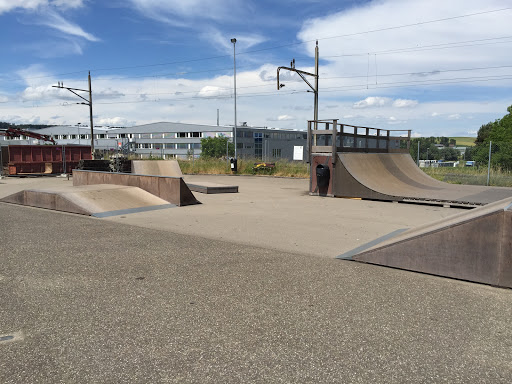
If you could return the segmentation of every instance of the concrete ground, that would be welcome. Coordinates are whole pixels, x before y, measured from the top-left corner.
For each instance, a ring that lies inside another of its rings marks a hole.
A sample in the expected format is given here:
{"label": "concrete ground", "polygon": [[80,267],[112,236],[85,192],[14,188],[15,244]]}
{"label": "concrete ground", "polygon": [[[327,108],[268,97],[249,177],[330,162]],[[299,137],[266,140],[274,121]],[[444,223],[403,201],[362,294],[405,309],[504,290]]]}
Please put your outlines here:
{"label": "concrete ground", "polygon": [[[337,255],[398,228],[414,226],[457,213],[456,209],[365,201],[311,197],[306,195],[307,181],[256,177],[186,177],[192,179],[240,185],[240,194],[222,195],[196,195],[204,204],[100,219],[0,203],[0,304],[0,383],[166,383],[170,382],[353,383],[441,382],[456,383],[512,383],[512,291],[427,275],[333,259]],[[71,183],[64,179],[9,179],[0,181],[0,197],[22,189]]]}
{"label": "concrete ground", "polygon": [[[408,204],[314,197],[307,194],[309,180],[243,176],[186,176],[185,180],[192,183],[209,182],[239,186],[239,194],[205,194],[195,193],[196,198],[203,204],[158,211],[144,212],[127,215],[113,216],[107,220],[138,226],[227,241],[254,246],[262,246],[271,249],[317,256],[334,257],[398,229],[414,227],[456,214],[462,209]],[[24,189],[39,187],[52,188],[50,186],[71,185],[72,181],[60,178],[38,178],[34,179],[8,179],[6,184],[0,188],[0,198]]]}

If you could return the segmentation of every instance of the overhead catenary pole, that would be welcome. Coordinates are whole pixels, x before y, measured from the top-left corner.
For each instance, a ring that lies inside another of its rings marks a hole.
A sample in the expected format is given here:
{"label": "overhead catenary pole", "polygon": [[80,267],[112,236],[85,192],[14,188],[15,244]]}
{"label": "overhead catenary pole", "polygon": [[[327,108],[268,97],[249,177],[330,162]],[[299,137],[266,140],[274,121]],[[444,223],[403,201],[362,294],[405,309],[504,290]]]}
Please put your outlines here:
{"label": "overhead catenary pole", "polygon": [[92,98],[91,76],[91,75],[89,70],[88,78],[89,92],[89,100],[90,120],[91,141],[91,151],[92,159],[94,159],[94,138],[93,119]]}
{"label": "overhead catenary pole", "polygon": [[234,55],[234,135],[234,140],[233,140],[235,148],[234,158],[237,159],[237,105],[236,84],[236,52],[235,48],[236,44],[236,38],[232,38],[231,41],[233,43]]}
{"label": "overhead catenary pole", "polygon": [[[319,52],[318,41],[316,41],[315,52],[315,73],[310,73],[305,71],[299,70],[295,68],[295,59],[292,60],[289,67],[282,66],[277,68],[277,88],[278,90],[285,86],[284,84],[281,84],[279,80],[280,70],[283,69],[297,73],[307,85],[312,89],[307,92],[314,92],[314,128],[317,129],[318,113],[318,98],[319,76]],[[313,76],[315,79],[314,87],[306,78],[305,75],[309,76]],[[315,137],[316,140],[316,134]]]}
{"label": "overhead catenary pole", "polygon": [[[319,53],[318,40],[316,41],[315,54],[315,82],[314,103],[314,111],[315,129],[317,129],[318,113],[318,89],[319,83],[318,85],[319,79]],[[337,127],[333,127],[334,130]]]}
{"label": "overhead catenary pole", "polygon": [[[68,87],[64,87],[63,82],[58,82],[58,86],[51,86],[57,88],[66,89],[86,102],[77,103],[75,104],[89,105],[90,119],[91,141],[91,155],[94,160],[94,139],[93,118],[92,99],[92,95],[91,76],[89,70],[88,79],[88,86],[89,84],[88,90]],[[87,99],[76,92],[88,92],[89,95],[89,99]]]}

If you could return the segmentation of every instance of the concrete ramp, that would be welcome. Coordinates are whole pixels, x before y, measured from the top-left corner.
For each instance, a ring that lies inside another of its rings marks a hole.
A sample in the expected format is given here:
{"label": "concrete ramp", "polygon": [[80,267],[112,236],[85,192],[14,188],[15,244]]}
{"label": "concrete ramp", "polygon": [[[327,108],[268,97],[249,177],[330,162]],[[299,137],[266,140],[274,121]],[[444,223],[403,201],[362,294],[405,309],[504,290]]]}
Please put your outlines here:
{"label": "concrete ramp", "polygon": [[[183,177],[178,161],[174,160],[132,160],[132,173],[142,175],[150,175],[174,177]],[[230,193],[238,193],[238,186],[221,184],[209,182],[196,182],[190,183],[184,180],[191,191],[207,194]]]}
{"label": "concrete ramp", "polygon": [[75,187],[70,186],[48,189],[37,189],[25,190],[6,197],[0,200],[4,202],[61,211],[99,217],[105,217],[139,212],[151,210],[171,208],[176,206],[137,187],[128,186],[106,185],[88,185]]}
{"label": "concrete ramp", "polygon": [[177,160],[132,160],[132,173],[136,174],[145,175],[167,176],[174,177],[182,177],[183,175],[181,169]]}
{"label": "concrete ramp", "polygon": [[138,187],[166,201],[179,206],[183,206],[195,204],[201,204],[197,200],[181,177],[171,177],[148,175],[141,175],[126,173],[119,173],[79,170],[74,169],[73,172],[73,186],[107,184],[131,186]]}
{"label": "concrete ramp", "polygon": [[332,186],[332,195],[340,197],[355,197],[380,200],[426,203],[443,203],[451,205],[463,205],[471,207],[476,207],[504,199],[512,196],[512,188],[493,187],[458,185],[441,182],[426,175],[414,162],[408,153],[337,153],[334,182]]}
{"label": "concrete ramp", "polygon": [[339,256],[339,258],[426,273],[504,287],[512,288],[512,197],[424,226],[402,232],[398,231],[389,236],[370,243],[366,248],[362,246],[355,250]]}

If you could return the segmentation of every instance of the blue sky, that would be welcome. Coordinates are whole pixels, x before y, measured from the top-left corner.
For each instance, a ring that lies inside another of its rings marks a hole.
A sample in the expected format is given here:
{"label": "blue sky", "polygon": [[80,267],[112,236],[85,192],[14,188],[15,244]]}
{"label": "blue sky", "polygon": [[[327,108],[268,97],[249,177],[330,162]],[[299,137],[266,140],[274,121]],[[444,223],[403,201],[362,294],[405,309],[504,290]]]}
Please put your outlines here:
{"label": "blue sky", "polygon": [[503,116],[512,101],[511,22],[512,6],[509,0],[404,1],[399,0],[359,1],[302,0],[289,1],[181,0],[0,0],[0,43],[3,58],[0,62],[0,120],[16,123],[67,124],[88,124],[88,108],[73,103],[80,101],[69,92],[51,87],[59,81],[70,87],[86,88],[88,70],[92,76],[95,124],[125,126],[161,121],[207,124],[216,124],[218,108],[222,125],[233,124],[233,46],[229,39],[236,37],[238,123],[245,122],[254,126],[305,129],[307,120],[313,117],[313,96],[304,82],[294,74],[282,72],[285,87],[278,91],[276,85],[276,67],[287,66],[294,57],[298,68],[314,72],[314,46],[318,38],[320,52],[319,117],[359,125],[390,129],[411,129],[416,136],[473,136],[482,124]]}

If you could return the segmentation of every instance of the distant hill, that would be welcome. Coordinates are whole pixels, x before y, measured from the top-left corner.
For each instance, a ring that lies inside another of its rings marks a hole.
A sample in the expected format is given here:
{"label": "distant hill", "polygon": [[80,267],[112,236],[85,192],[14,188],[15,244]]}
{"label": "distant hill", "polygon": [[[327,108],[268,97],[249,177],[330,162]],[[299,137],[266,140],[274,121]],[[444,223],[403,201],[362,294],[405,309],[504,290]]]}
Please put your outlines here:
{"label": "distant hill", "polygon": [[475,144],[475,137],[450,137],[450,139],[452,139],[456,140],[456,146],[474,146]]}
{"label": "distant hill", "polygon": [[34,129],[32,130],[50,127],[55,125],[32,124],[15,124],[4,122],[0,122],[0,129],[6,129],[10,127],[14,128],[23,129]]}

